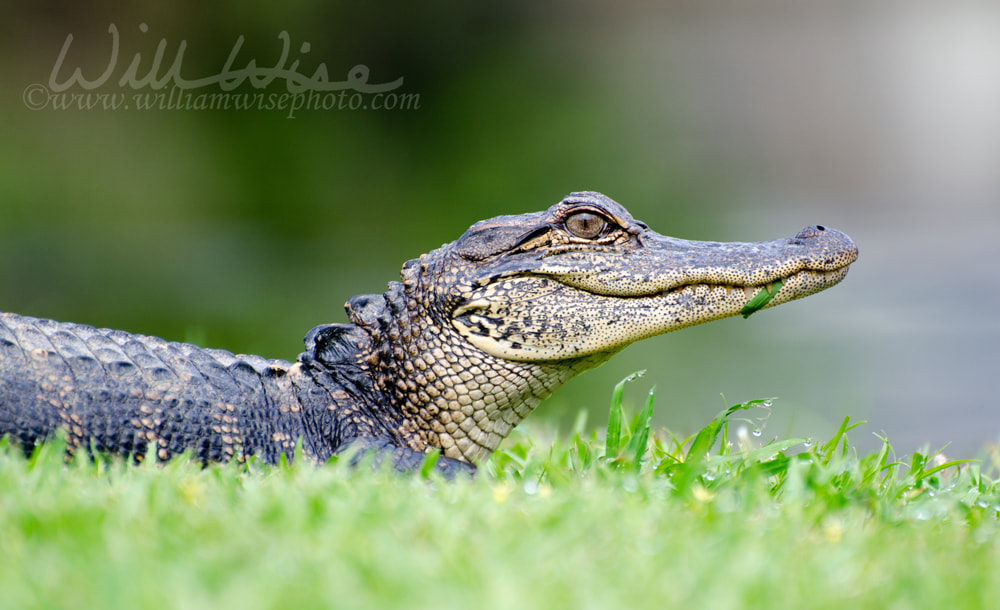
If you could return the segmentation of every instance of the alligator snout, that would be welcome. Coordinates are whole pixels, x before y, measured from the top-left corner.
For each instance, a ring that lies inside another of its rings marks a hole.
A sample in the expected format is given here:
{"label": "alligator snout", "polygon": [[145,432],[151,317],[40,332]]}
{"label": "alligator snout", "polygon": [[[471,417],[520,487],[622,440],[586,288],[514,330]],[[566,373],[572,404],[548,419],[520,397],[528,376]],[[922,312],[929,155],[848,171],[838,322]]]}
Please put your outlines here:
{"label": "alligator snout", "polygon": [[833,271],[847,266],[855,262],[858,256],[858,248],[851,238],[842,232],[819,225],[812,225],[806,227],[787,241],[790,246],[802,246],[808,251],[805,256],[806,264],[804,268],[817,271]]}

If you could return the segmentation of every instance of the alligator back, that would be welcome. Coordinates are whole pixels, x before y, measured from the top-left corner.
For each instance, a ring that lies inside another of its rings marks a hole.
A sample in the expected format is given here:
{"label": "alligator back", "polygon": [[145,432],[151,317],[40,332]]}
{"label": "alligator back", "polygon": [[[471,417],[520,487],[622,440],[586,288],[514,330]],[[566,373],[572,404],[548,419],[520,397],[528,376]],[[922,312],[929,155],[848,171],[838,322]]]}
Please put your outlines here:
{"label": "alligator back", "polygon": [[71,451],[82,444],[98,451],[133,455],[141,460],[151,443],[155,443],[160,460],[190,449],[202,460],[213,461],[258,454],[271,463],[282,453],[291,454],[297,439],[304,434],[299,393],[316,389],[307,376],[290,374],[291,363],[166,341],[159,338],[5,313],[0,314],[0,436],[9,435],[29,449],[64,428]]}

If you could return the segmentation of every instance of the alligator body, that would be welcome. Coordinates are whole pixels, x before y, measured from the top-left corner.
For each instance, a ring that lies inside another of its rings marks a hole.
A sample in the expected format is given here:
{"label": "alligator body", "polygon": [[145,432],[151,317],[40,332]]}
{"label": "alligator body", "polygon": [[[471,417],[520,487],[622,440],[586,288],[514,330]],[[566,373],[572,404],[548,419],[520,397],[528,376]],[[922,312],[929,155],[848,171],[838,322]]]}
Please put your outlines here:
{"label": "alligator body", "polygon": [[636,340],[739,313],[758,292],[779,286],[767,307],[815,293],[842,280],[858,251],[847,235],[821,226],[808,227],[793,237],[760,243],[692,242],[659,235],[631,217],[623,207],[597,192],[574,193],[544,212],[495,218],[476,223],[458,240],[406,263],[385,294],[355,296],[345,304],[351,323],[316,326],[305,337],[305,350],[294,363],[241,355],[117,331],[0,313],[0,431],[29,449],[64,428],[70,452],[79,448],[144,457],[152,446],[160,460],[188,450],[207,462],[258,456],[269,463],[291,454],[300,438],[305,456],[321,463],[350,445],[371,452],[404,470],[417,467],[431,448],[442,450],[437,467],[449,474],[472,469],[541,401],[569,378],[601,363]]}

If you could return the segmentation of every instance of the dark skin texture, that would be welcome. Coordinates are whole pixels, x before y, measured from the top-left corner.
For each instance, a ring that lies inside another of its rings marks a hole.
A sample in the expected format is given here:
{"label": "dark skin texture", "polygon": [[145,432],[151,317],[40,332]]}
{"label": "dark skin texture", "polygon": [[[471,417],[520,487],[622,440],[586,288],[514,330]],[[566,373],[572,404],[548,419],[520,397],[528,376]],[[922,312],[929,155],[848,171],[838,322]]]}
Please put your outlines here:
{"label": "dark skin texture", "polygon": [[445,475],[468,473],[544,398],[572,376],[600,364],[635,340],[736,314],[761,290],[774,289],[767,307],[812,294],[840,282],[858,251],[847,235],[819,226],[808,227],[791,238],[750,244],[681,241],[656,234],[613,201],[597,193],[574,193],[542,213],[499,217],[474,224],[459,240],[404,264],[401,276],[384,294],[354,296],[346,306],[351,323],[317,326],[306,335],[304,351],[294,363],[168,342],[158,338],[0,313],[0,432],[29,449],[64,429],[70,453],[81,447],[143,459],[155,444],[158,460],[189,450],[206,462],[259,456],[269,464],[293,452],[299,438],[305,457],[320,463],[351,446],[401,470],[418,469],[431,449],[442,451],[436,466]]}

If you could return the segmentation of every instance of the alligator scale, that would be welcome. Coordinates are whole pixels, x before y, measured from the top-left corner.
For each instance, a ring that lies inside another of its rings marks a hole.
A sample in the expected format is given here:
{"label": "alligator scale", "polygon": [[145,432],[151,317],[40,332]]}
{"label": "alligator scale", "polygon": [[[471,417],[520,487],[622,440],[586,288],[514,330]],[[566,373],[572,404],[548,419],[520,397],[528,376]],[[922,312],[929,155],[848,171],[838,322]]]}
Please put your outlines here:
{"label": "alligator scale", "polygon": [[494,218],[477,223],[456,241],[406,263],[384,294],[354,296],[345,306],[352,323],[321,325],[305,335],[305,350],[294,363],[242,355],[118,331],[0,313],[0,432],[29,449],[64,428],[70,452],[80,447],[143,458],[154,445],[159,460],[189,450],[206,462],[257,455],[269,463],[291,454],[300,438],[305,456],[321,463],[351,445],[405,469],[418,468],[428,450],[440,448],[439,469],[449,474],[474,469],[535,406],[568,379],[603,362],[635,340],[738,314],[762,290],[777,288],[766,307],[814,294],[843,280],[858,250],[844,233],[810,225],[793,237],[758,244],[685,241],[656,234],[615,202],[597,192],[574,193],[544,212]]}

